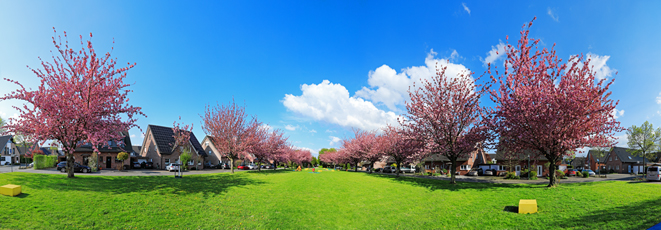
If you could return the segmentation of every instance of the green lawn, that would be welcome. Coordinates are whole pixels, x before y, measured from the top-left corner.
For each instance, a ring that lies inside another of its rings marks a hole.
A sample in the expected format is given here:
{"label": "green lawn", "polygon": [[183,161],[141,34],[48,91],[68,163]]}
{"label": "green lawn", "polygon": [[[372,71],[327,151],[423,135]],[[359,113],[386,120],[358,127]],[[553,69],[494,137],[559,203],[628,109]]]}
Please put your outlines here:
{"label": "green lawn", "polygon": [[[556,229],[565,228],[588,229],[645,229],[661,221],[661,184],[613,182],[562,184],[558,188],[548,189],[542,185],[520,185],[464,183],[449,185],[447,181],[395,177],[346,172],[325,172],[318,173],[282,171],[254,172],[230,174],[185,175],[181,180],[170,177],[120,177],[80,176],[70,180],[63,175],[52,175],[21,173],[0,173],[0,184],[12,183],[22,185],[24,194],[17,197],[0,196],[0,228],[5,229],[243,229],[483,229]],[[519,214],[512,212],[519,199],[538,199],[539,214]]]}

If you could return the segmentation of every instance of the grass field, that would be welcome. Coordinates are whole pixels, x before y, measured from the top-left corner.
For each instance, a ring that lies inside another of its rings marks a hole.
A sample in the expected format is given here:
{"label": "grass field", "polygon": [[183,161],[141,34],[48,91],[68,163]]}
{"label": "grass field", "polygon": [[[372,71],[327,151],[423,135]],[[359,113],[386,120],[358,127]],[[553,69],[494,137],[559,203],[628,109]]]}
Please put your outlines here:
{"label": "grass field", "polygon": [[[5,229],[402,229],[557,229],[565,228],[588,229],[645,229],[661,221],[661,184],[613,182],[562,184],[558,188],[548,189],[542,185],[521,185],[465,183],[450,186],[447,181],[407,178],[347,172],[325,172],[318,173],[282,171],[252,172],[228,174],[185,175],[181,180],[170,177],[120,177],[82,176],[70,180],[63,175],[53,175],[22,173],[0,173],[0,184],[12,183],[22,185],[24,194],[17,197],[0,196],[0,228]],[[539,214],[519,214],[512,212],[520,199],[538,199]]]}

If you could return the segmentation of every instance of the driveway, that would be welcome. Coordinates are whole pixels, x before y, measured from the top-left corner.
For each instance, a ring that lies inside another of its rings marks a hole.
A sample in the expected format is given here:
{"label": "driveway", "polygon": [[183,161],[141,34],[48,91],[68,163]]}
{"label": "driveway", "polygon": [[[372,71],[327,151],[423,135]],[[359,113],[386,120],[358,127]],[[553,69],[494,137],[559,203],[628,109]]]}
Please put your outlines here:
{"label": "driveway", "polygon": [[[467,182],[492,183],[515,184],[548,184],[549,180],[541,177],[537,180],[531,180],[523,179],[517,180],[503,179],[503,177],[491,176],[472,176],[456,175],[456,181]],[[632,181],[636,176],[628,174],[608,174],[606,178],[594,177],[585,178],[579,177],[569,177],[566,179],[558,179],[558,183],[581,183],[585,182],[608,181]],[[402,176],[414,177],[423,178],[443,180],[450,180],[450,177],[445,176],[420,176],[409,174],[399,174]],[[383,173],[389,175],[393,175],[395,174]]]}

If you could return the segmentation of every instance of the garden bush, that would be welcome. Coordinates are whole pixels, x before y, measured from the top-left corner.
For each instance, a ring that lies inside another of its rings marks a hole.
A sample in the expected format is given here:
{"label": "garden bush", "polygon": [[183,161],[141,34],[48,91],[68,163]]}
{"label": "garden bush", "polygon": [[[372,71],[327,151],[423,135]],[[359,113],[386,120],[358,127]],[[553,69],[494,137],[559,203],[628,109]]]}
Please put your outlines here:
{"label": "garden bush", "polygon": [[504,178],[505,179],[520,179],[520,177],[515,174],[517,173],[513,172],[508,172]]}
{"label": "garden bush", "polygon": [[615,173],[613,169],[611,169],[610,168],[609,173]]}
{"label": "garden bush", "polygon": [[583,176],[581,172],[580,171],[576,171],[576,175],[575,173],[576,177],[582,177]]}
{"label": "garden bush", "polygon": [[530,180],[536,180],[538,179],[537,174],[535,171],[531,171],[530,174]]}
{"label": "garden bush", "polygon": [[589,176],[589,174],[590,173],[587,172],[583,173],[583,177],[586,178],[590,177]]}
{"label": "garden bush", "polygon": [[556,170],[556,177],[562,179],[566,178],[564,172],[560,170]]}
{"label": "garden bush", "polygon": [[57,162],[57,156],[39,155],[35,155],[34,158],[34,167],[35,169],[39,169],[50,168],[55,166]]}
{"label": "garden bush", "polygon": [[444,169],[442,169],[442,172],[443,174],[447,174],[448,170]]}

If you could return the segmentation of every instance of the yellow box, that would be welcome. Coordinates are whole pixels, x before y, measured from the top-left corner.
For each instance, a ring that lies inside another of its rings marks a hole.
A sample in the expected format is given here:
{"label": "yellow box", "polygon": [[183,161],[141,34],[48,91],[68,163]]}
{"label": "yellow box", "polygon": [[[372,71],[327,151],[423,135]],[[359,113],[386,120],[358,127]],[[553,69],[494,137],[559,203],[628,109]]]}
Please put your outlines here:
{"label": "yellow box", "polygon": [[521,199],[519,203],[519,207],[518,211],[520,214],[535,213],[537,212],[537,204],[536,199]]}
{"label": "yellow box", "polygon": [[0,186],[0,194],[5,195],[12,196],[16,196],[20,194],[21,194],[21,187],[20,185],[16,185],[8,184],[9,185]]}

